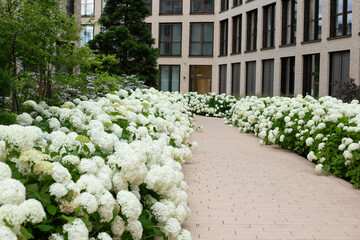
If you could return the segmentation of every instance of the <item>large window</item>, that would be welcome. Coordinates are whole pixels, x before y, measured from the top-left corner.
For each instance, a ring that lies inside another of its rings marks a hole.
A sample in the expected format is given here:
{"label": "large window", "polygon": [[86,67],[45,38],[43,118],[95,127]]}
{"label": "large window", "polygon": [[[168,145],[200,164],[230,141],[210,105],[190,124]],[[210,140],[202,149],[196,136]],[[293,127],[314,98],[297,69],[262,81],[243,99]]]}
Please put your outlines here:
{"label": "large window", "polygon": [[74,15],[74,0],[67,0],[66,8],[67,16],[70,17],[73,15]]}
{"label": "large window", "polygon": [[345,83],[349,81],[350,58],[350,51],[342,51],[340,52],[335,52],[331,53],[330,57],[331,57],[330,79],[330,95],[336,97],[339,95],[339,91],[343,88]]}
{"label": "large window", "polygon": [[213,23],[191,23],[190,36],[190,55],[193,56],[212,56],[213,54]]}
{"label": "large window", "polygon": [[257,10],[253,10],[253,11],[247,13],[247,51],[253,51],[257,49]]}
{"label": "large window", "polygon": [[229,0],[221,0],[221,11],[225,11],[229,9]]}
{"label": "large window", "polygon": [[273,96],[274,75],[274,60],[272,59],[268,60],[263,60],[263,65],[262,84],[262,94],[265,96]]}
{"label": "large window", "polygon": [[352,0],[331,0],[331,37],[350,35],[352,32]]}
{"label": "large window", "polygon": [[304,73],[303,71],[304,76],[303,83],[303,95],[306,96],[306,95],[310,95],[317,98],[319,95],[319,89],[320,69],[320,54],[314,54],[310,55],[305,55],[304,58]]}
{"label": "large window", "polygon": [[152,0],[145,0],[145,2],[147,5],[149,9],[151,15],[152,13]]}
{"label": "large window", "polygon": [[322,27],[322,0],[305,0],[305,13],[304,20],[305,18],[304,27],[305,30],[304,35],[304,41],[308,41],[317,40],[321,39]]}
{"label": "large window", "polygon": [[84,16],[93,16],[94,14],[94,0],[81,0],[81,15]]}
{"label": "large window", "polygon": [[88,41],[92,40],[94,35],[94,27],[91,25],[84,25],[82,26],[81,35],[81,39],[80,44],[81,46],[85,46],[86,45]]}
{"label": "large window", "polygon": [[240,95],[240,75],[241,67],[240,69],[241,64],[239,63],[233,63],[232,66],[232,95],[236,97],[239,97]]}
{"label": "large window", "polygon": [[234,17],[233,18],[233,31],[232,48],[232,52],[233,54],[240,53],[241,51],[241,43],[242,25],[242,15],[238,15]]}
{"label": "large window", "polygon": [[286,96],[293,97],[294,95],[294,90],[295,70],[295,57],[287,57],[281,59],[281,94],[282,96]]}
{"label": "large window", "polygon": [[191,13],[213,13],[214,11],[214,0],[191,0]]}
{"label": "large window", "polygon": [[168,91],[172,92],[181,90],[180,89],[180,66],[178,65],[161,65],[159,66],[160,70],[160,81],[161,91]]}
{"label": "large window", "polygon": [[251,95],[255,95],[256,79],[256,61],[251,61],[253,62],[247,62],[246,65],[246,94],[247,96]]}
{"label": "large window", "polygon": [[296,42],[296,38],[297,18],[297,0],[283,0],[283,5],[282,32],[282,44],[286,45],[287,44],[295,44]]}
{"label": "large window", "polygon": [[227,75],[227,66],[226,64],[224,65],[220,65],[219,68],[219,94],[226,93],[226,89]]}
{"label": "large window", "polygon": [[165,56],[180,56],[181,54],[181,45],[182,31],[182,27],[181,23],[160,23],[159,26],[160,29],[159,34],[159,41],[160,55]]}
{"label": "large window", "polygon": [[274,47],[275,24],[275,4],[270,4],[272,5],[265,6],[264,9],[263,28],[263,48],[269,48]]}
{"label": "large window", "polygon": [[228,20],[224,20],[220,22],[220,56],[224,56],[228,54]]}
{"label": "large window", "polygon": [[240,6],[242,4],[242,0],[233,0],[233,7]]}
{"label": "large window", "polygon": [[161,0],[160,3],[160,14],[181,14],[182,12],[182,0]]}

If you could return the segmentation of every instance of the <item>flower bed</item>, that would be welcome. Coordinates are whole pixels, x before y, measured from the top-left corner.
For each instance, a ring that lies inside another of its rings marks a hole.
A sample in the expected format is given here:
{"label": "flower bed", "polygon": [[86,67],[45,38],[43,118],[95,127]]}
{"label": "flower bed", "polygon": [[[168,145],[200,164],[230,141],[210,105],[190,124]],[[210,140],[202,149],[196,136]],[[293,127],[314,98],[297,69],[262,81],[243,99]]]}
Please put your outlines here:
{"label": "flower bed", "polygon": [[229,116],[231,107],[236,103],[236,98],[230,95],[223,94],[217,95],[214,93],[210,93],[205,95],[194,92],[193,92],[183,94],[188,100],[188,106],[190,107],[190,111],[197,114],[206,116],[221,117]]}
{"label": "flower bed", "polygon": [[300,95],[295,98],[277,97],[267,98],[247,97],[240,100],[235,104],[231,110],[231,117],[225,121],[239,127],[239,130],[243,132],[251,132],[262,139],[261,144],[276,144],[280,146],[291,150],[305,157],[309,160],[317,164],[315,168],[317,172],[323,171],[332,173],[351,182],[356,187],[360,187],[360,106],[358,101],[354,101],[350,104],[344,103],[340,100],[330,97],[323,97],[317,100],[309,96],[304,98]]}
{"label": "flower bed", "polygon": [[67,239],[71,240],[92,239],[154,239],[158,236],[167,239],[191,239],[190,232],[181,228],[181,223],[191,214],[187,204],[187,185],[184,181],[181,164],[192,156],[187,142],[192,132],[192,115],[185,106],[186,99],[180,94],[161,93],[153,89],[130,91],[121,90],[96,100],[76,99],[71,102],[66,102],[60,107],[52,107],[43,102],[38,104],[33,101],[23,103],[32,111],[18,115],[17,120],[20,125],[0,126],[0,220],[0,239]]}

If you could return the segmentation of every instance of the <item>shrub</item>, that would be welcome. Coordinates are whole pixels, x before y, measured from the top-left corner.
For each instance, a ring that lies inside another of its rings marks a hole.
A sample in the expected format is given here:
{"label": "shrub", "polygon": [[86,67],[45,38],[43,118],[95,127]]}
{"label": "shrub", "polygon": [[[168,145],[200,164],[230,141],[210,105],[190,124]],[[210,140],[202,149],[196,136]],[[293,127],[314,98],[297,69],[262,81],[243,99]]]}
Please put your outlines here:
{"label": "shrub", "polygon": [[8,125],[15,124],[16,122],[16,114],[5,111],[0,110],[0,125]]}
{"label": "shrub", "polygon": [[338,97],[345,102],[349,103],[353,100],[360,100],[360,85],[358,85],[355,83],[355,79],[351,78],[350,78],[348,82],[345,82],[343,88],[341,88],[338,92],[339,96]]}

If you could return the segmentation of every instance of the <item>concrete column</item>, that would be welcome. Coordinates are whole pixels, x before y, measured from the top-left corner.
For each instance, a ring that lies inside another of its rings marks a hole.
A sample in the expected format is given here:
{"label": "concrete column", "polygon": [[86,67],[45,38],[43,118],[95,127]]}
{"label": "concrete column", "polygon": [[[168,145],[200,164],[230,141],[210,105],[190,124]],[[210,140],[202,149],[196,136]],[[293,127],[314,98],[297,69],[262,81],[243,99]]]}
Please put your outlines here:
{"label": "concrete column", "polygon": [[330,54],[326,51],[324,51],[320,53],[320,74],[319,91],[319,95],[320,97],[329,95],[329,83],[330,75],[329,77],[330,71]]}
{"label": "concrete column", "polygon": [[[258,14],[258,20],[257,24],[258,28],[257,29],[257,52],[258,52],[262,51],[260,50],[263,46],[263,7],[260,7],[259,6],[257,16]],[[256,69],[256,79],[255,94],[261,96],[262,94],[262,66],[261,55],[259,54],[257,54]]]}

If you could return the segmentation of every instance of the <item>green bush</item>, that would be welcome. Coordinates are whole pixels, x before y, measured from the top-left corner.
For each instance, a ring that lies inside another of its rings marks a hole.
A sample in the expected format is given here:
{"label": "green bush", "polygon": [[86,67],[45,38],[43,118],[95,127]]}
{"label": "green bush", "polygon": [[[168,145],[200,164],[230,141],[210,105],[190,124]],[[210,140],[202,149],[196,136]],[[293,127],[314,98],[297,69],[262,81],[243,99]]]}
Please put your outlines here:
{"label": "green bush", "polygon": [[9,112],[0,110],[0,125],[9,125],[16,124],[16,114]]}

